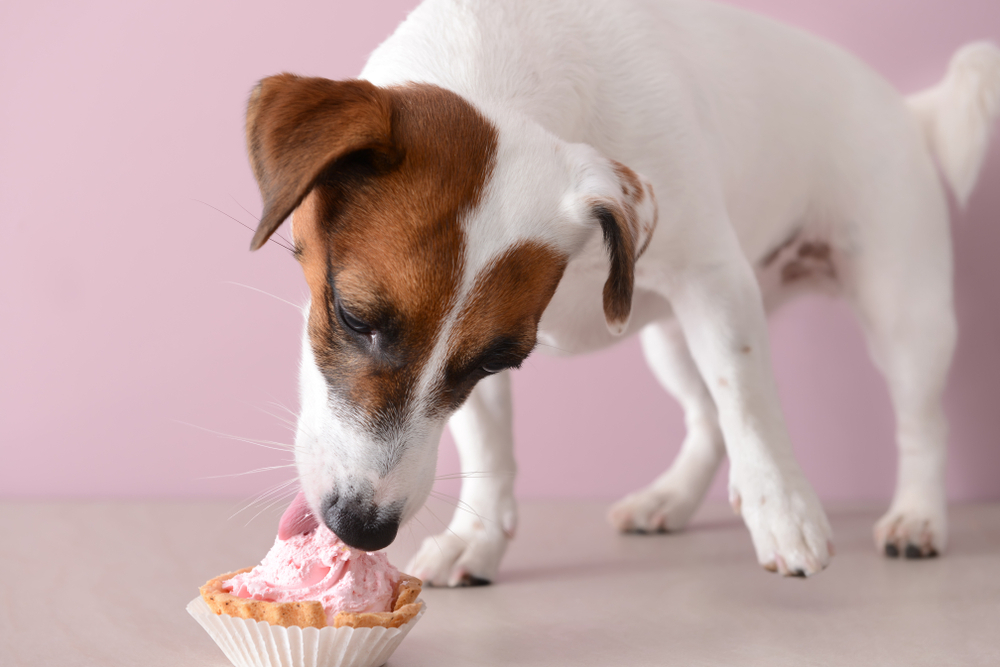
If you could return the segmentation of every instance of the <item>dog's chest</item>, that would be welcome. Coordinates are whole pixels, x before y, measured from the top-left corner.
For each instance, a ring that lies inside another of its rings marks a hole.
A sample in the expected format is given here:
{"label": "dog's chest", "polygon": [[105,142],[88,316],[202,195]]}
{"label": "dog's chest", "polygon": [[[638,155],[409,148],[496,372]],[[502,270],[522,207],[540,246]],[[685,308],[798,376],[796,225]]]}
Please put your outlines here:
{"label": "dog's chest", "polygon": [[[667,301],[650,290],[644,289],[638,279],[633,298],[632,313],[628,328],[621,337],[612,335],[608,329],[603,308],[602,293],[608,274],[608,262],[603,246],[597,243],[589,247],[568,266],[557,290],[541,318],[538,333],[539,351],[548,354],[560,355],[579,354],[607,347],[636,332],[651,322],[671,317],[671,310]],[[642,270],[637,267],[637,279]]]}

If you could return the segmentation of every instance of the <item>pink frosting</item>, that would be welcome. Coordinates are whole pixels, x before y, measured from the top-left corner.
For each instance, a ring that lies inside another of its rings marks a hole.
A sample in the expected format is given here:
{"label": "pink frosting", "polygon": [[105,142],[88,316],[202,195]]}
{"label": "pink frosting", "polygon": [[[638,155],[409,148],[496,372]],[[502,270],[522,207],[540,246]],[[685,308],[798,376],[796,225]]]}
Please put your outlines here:
{"label": "pink frosting", "polygon": [[366,552],[350,548],[324,525],[318,525],[313,531],[293,536],[286,540],[278,539],[258,566],[225,582],[224,589],[240,597],[277,602],[308,601],[319,601],[326,611],[328,624],[332,624],[334,615],[339,611],[358,612],[389,611],[397,587],[401,579],[399,571],[391,565],[383,552]]}

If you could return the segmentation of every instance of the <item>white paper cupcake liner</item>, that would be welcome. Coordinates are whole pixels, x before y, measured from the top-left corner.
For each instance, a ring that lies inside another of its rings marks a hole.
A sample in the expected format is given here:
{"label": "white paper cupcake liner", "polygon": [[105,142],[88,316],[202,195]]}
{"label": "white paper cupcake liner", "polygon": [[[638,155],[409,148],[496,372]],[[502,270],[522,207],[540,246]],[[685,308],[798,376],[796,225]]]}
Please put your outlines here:
{"label": "white paper cupcake liner", "polygon": [[406,635],[424,613],[427,604],[421,600],[421,609],[410,621],[398,628],[376,627],[372,628],[332,627],[317,628],[285,627],[264,622],[215,614],[199,595],[187,605],[187,610],[209,634],[236,667],[379,667],[385,663]]}

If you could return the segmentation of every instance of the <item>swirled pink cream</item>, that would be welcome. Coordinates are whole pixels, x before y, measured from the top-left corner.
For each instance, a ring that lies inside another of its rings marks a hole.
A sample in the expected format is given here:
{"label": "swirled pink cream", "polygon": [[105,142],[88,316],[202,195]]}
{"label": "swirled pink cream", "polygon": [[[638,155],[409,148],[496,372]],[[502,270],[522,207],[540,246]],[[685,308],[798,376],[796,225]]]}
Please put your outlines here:
{"label": "swirled pink cream", "polygon": [[401,578],[399,571],[391,565],[383,552],[366,552],[348,547],[324,525],[320,524],[314,530],[285,539],[277,538],[273,546],[258,566],[225,582],[224,589],[239,597],[276,602],[319,600],[326,612],[328,624],[332,625],[334,616],[340,611],[357,612],[388,611]]}

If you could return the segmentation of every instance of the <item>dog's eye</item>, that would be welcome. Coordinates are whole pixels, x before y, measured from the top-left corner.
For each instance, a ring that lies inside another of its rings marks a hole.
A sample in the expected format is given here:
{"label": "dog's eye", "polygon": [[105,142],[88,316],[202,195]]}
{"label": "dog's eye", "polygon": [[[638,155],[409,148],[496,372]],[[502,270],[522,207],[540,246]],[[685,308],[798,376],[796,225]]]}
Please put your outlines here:
{"label": "dog's eye", "polygon": [[341,319],[348,328],[362,335],[372,335],[374,331],[372,327],[351,314],[341,306],[340,311]]}
{"label": "dog's eye", "polygon": [[509,365],[493,362],[495,363],[487,363],[482,366],[482,370],[488,374],[495,374],[507,369]]}

